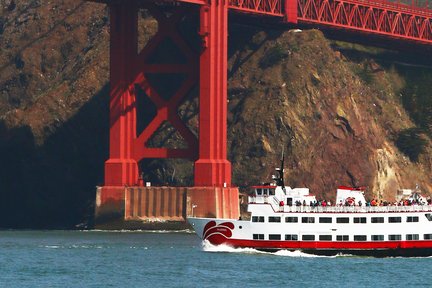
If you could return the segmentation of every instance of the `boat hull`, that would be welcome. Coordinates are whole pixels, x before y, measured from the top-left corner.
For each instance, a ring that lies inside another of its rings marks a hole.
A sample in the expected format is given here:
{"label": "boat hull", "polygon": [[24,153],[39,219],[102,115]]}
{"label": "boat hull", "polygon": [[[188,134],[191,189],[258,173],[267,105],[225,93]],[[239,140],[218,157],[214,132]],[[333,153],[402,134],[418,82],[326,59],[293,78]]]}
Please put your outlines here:
{"label": "boat hull", "polygon": [[214,245],[226,245],[235,248],[251,248],[262,251],[275,252],[280,250],[299,251],[310,254],[332,256],[340,254],[349,255],[381,257],[423,257],[432,256],[432,240],[392,241],[295,241],[273,240],[262,240],[250,239],[254,232],[253,227],[249,221],[226,219],[194,218],[188,218],[189,222],[200,238],[209,242]]}

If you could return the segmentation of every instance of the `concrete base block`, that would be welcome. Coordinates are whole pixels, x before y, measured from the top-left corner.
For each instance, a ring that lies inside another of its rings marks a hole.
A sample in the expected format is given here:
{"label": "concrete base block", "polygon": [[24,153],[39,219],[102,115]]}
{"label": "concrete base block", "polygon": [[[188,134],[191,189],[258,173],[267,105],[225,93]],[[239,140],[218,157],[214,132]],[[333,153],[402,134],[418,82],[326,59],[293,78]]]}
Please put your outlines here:
{"label": "concrete base block", "polygon": [[188,216],[216,218],[238,219],[240,214],[239,207],[239,192],[237,187],[145,187],[141,186],[127,187],[104,186],[97,188],[95,219],[95,227],[102,229],[133,229],[147,229],[145,228],[154,229],[168,227],[178,227],[183,230],[185,221]]}

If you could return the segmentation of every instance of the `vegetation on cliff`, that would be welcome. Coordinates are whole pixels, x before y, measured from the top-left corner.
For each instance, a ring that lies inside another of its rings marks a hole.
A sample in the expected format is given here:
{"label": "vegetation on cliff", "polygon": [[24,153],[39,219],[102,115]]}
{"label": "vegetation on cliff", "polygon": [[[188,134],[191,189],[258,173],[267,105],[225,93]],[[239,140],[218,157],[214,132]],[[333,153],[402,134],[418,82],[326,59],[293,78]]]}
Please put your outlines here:
{"label": "vegetation on cliff", "polygon": [[[337,185],[367,186],[369,195],[391,199],[398,188],[411,188],[418,182],[425,192],[432,193],[432,88],[432,64],[421,54],[409,58],[403,53],[327,40],[319,30],[266,31],[239,23],[231,23],[229,36],[229,136],[229,157],[233,167],[233,184],[243,187],[270,179],[284,146],[287,160],[286,178],[290,185],[310,187],[313,193],[332,201]],[[0,6],[0,159],[0,227],[72,227],[91,218],[96,186],[103,183],[103,165],[108,156],[108,62],[109,58],[108,11],[104,5],[82,1],[62,0],[44,2],[40,1],[6,0]],[[180,160],[147,160],[142,163],[146,179],[156,184],[192,185],[192,161]],[[179,137],[168,124],[164,124],[149,144],[155,146],[181,146]],[[197,108],[196,89],[178,111],[196,134]],[[152,19],[141,18],[139,31],[144,35],[153,34],[156,28]],[[140,41],[141,48],[149,37],[142,37]]]}

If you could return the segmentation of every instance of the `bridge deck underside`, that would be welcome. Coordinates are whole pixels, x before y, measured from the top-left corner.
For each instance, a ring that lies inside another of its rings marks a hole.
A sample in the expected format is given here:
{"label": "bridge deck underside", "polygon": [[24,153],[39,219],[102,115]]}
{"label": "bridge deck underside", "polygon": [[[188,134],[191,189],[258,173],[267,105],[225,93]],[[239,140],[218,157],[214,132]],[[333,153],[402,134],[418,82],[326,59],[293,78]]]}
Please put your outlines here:
{"label": "bridge deck underside", "polygon": [[[422,6],[418,6],[400,3],[400,0],[394,2],[382,0],[268,0],[228,0],[228,8],[233,12],[275,17],[280,18],[282,23],[287,22],[305,24],[312,24],[319,27],[342,29],[382,36],[384,38],[404,40],[421,44],[432,45],[432,4],[427,1]],[[148,0],[144,1],[137,1],[145,4],[150,2],[165,3],[171,3],[180,2],[199,5],[208,5],[206,0]],[[91,0],[97,2],[111,3],[111,0]],[[295,14],[294,18],[289,16]]]}

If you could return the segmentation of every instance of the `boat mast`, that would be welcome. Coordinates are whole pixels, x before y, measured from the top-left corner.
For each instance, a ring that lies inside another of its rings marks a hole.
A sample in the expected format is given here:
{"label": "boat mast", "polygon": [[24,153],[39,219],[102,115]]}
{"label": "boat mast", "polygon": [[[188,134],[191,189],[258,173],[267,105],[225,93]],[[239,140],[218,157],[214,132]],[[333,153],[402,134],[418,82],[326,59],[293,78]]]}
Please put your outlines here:
{"label": "boat mast", "polygon": [[284,191],[285,191],[284,178],[284,146],[282,150],[282,155],[280,168],[276,168],[276,170],[278,173],[279,174],[277,178],[277,176],[273,176],[273,178],[275,181],[277,186],[281,186]]}

